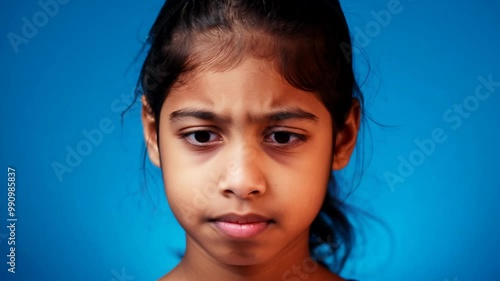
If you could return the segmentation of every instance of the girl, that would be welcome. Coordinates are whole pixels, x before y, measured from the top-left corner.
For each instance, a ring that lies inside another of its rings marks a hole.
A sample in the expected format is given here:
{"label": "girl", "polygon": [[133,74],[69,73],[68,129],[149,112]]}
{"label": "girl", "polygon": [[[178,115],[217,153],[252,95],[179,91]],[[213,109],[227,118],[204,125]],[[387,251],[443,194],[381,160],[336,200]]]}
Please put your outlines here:
{"label": "girl", "polygon": [[171,209],[186,233],[186,251],[180,263],[160,280],[185,281],[205,281],[344,280],[335,274],[341,270],[351,249],[352,228],[336,195],[338,190],[332,171],[346,166],[355,147],[360,122],[362,99],[355,80],[350,53],[351,42],[347,23],[338,0],[168,0],[161,10],[149,34],[150,49],[142,69],[138,87],[143,106],[142,120],[149,159],[161,169],[167,198]]}

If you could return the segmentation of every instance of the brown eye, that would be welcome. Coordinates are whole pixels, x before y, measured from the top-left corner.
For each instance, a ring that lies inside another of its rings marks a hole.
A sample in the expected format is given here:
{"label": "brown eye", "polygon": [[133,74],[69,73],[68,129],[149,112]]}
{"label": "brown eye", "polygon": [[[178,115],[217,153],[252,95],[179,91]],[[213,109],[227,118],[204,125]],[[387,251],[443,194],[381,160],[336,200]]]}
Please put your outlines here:
{"label": "brown eye", "polygon": [[298,145],[307,140],[307,137],[304,135],[294,133],[286,131],[277,131],[268,135],[264,140],[266,143],[270,143],[271,145],[284,148]]}
{"label": "brown eye", "polygon": [[213,132],[200,130],[202,131],[198,131],[187,133],[181,136],[182,139],[184,139],[191,144],[195,146],[208,146],[215,142],[221,141],[221,137],[217,134]]}
{"label": "brown eye", "polygon": [[285,132],[277,132],[275,133],[274,134],[274,138],[278,143],[283,144],[288,143],[292,137],[291,133]]}
{"label": "brown eye", "polygon": [[196,132],[192,135],[194,135],[194,138],[197,142],[204,143],[209,141],[211,136],[210,137],[210,133],[206,131],[199,131],[201,132]]}

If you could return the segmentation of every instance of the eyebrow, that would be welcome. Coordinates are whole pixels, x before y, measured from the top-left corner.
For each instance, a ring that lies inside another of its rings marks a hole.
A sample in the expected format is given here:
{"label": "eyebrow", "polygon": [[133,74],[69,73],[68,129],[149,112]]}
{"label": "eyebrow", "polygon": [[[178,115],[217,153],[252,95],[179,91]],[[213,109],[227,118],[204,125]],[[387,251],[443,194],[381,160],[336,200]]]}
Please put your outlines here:
{"label": "eyebrow", "polygon": [[[318,117],[311,113],[303,110],[298,107],[288,107],[271,113],[256,117],[250,118],[253,120],[267,120],[275,122],[280,121],[295,119],[296,120],[302,120],[314,122],[316,123],[319,119]],[[169,118],[171,123],[175,123],[187,118],[193,118],[220,123],[230,123],[231,121],[229,117],[218,115],[213,112],[207,110],[203,110],[192,108],[185,108],[183,109],[177,110],[171,113]]]}

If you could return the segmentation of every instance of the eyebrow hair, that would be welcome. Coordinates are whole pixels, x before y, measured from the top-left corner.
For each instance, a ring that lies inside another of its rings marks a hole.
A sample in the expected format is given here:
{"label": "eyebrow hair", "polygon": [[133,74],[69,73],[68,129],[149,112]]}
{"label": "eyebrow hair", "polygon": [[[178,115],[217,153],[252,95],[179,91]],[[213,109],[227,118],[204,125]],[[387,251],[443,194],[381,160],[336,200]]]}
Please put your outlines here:
{"label": "eyebrow hair", "polygon": [[[229,123],[231,122],[230,118],[224,116],[218,115],[215,113],[207,110],[203,110],[192,108],[185,108],[183,109],[177,110],[171,113],[169,118],[171,123],[179,122],[183,119],[188,118],[193,118],[220,123]],[[295,119],[317,122],[319,119],[317,116],[309,112],[303,110],[298,107],[288,107],[256,118],[252,117],[252,120],[267,120],[275,122],[280,121]]]}
{"label": "eyebrow hair", "polygon": [[228,119],[221,116],[219,116],[213,112],[205,110],[200,110],[192,108],[186,108],[184,109],[176,110],[170,114],[170,121],[173,123],[180,121],[183,119],[188,118],[194,118],[209,121],[214,121],[222,123],[228,123],[229,121]]}

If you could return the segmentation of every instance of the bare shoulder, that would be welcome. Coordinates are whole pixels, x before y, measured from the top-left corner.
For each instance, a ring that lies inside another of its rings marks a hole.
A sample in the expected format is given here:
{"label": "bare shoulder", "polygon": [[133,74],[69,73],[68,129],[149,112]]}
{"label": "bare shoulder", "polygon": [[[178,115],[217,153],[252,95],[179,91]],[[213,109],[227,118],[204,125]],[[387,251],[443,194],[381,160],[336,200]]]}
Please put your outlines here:
{"label": "bare shoulder", "polygon": [[174,281],[171,276],[168,275],[170,274],[167,274],[163,276],[159,279],[156,281]]}
{"label": "bare shoulder", "polygon": [[156,281],[180,281],[184,280],[179,272],[178,268],[176,267],[171,271],[163,276],[159,279]]}
{"label": "bare shoulder", "polygon": [[321,266],[320,266],[316,275],[314,277],[316,278],[313,280],[324,281],[348,281],[344,279],[343,279],[337,275],[331,272],[325,268]]}

